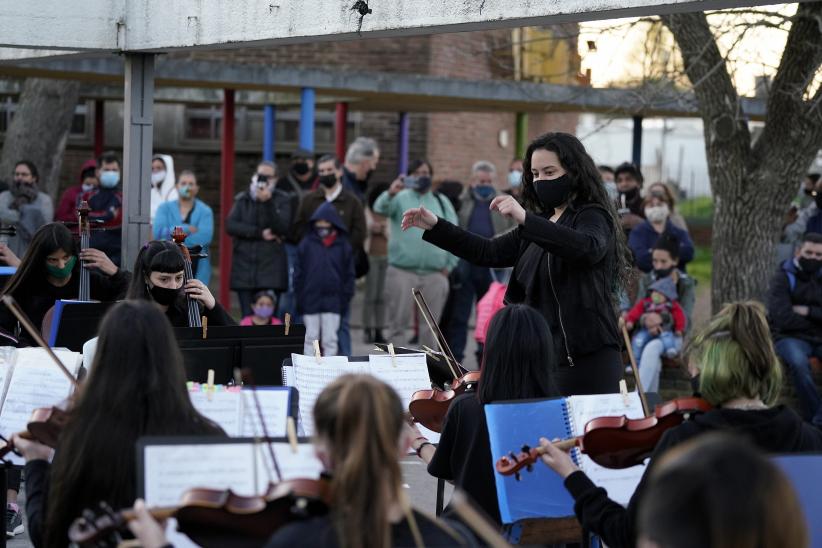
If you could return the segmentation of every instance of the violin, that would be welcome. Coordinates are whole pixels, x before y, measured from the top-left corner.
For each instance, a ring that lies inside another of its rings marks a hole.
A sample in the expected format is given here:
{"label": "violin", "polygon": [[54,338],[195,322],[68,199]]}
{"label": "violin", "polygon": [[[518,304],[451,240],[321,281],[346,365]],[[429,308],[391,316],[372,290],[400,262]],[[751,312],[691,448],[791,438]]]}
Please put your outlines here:
{"label": "violin", "polygon": [[[270,536],[284,525],[293,521],[326,514],[331,504],[331,492],[329,479],[322,478],[318,480],[298,479],[271,484],[263,496],[240,496],[230,490],[192,489],[185,493],[179,506],[150,509],[150,514],[156,519],[161,520],[173,517],[178,521],[178,530],[189,537],[197,544],[205,548],[230,546],[257,547],[264,546]],[[95,546],[106,540],[110,535],[124,528],[128,522],[136,518],[133,510],[114,512],[103,503],[100,516],[87,509],[70,527],[68,534],[71,542],[81,546]]]}
{"label": "violin", "polygon": [[[576,447],[600,466],[613,469],[622,469],[640,464],[650,456],[663,434],[668,430],[683,423],[694,413],[708,411],[713,407],[703,399],[695,397],[685,397],[657,405],[652,416],[636,419],[629,419],[624,416],[614,417],[601,417],[593,419],[586,424],[583,435],[553,443],[554,447],[565,450]],[[496,471],[502,475],[515,475],[519,481],[519,473],[524,467],[530,471],[534,463],[547,451],[542,447],[531,448],[525,445],[518,454],[511,453],[499,459],[495,464]]]}
{"label": "violin", "polygon": [[[191,256],[188,248],[184,243],[187,235],[180,226],[175,227],[171,235],[173,241],[179,247],[184,259],[184,285],[190,280],[194,278],[192,267]],[[189,327],[202,327],[202,318],[200,314],[200,309],[197,301],[187,294],[186,296],[188,315],[188,321]]]}
{"label": "violin", "polygon": [[432,315],[423,295],[418,289],[414,288],[411,293],[423,317],[434,335],[453,377],[452,381],[443,390],[435,386],[429,389],[418,390],[412,394],[409,406],[409,411],[414,420],[434,432],[441,432],[444,419],[451,404],[456,397],[474,388],[480,379],[481,373],[477,371],[466,371],[456,360],[452,352]]}
{"label": "violin", "polygon": [[[56,448],[59,437],[69,420],[69,413],[61,408],[54,406],[50,408],[38,408],[33,411],[27,424],[26,430],[18,434],[22,438],[35,441],[53,449]],[[12,452],[17,453],[13,440],[3,440],[6,444],[0,448],[0,461],[9,453]]]}

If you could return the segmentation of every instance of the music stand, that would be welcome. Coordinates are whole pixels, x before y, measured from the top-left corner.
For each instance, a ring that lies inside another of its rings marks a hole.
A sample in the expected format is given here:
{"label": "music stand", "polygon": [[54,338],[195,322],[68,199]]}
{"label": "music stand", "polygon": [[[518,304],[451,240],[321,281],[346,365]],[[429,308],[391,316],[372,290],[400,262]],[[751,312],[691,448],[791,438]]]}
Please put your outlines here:
{"label": "music stand", "polygon": [[70,300],[58,300],[55,302],[48,342],[50,347],[64,347],[75,352],[82,352],[84,343],[97,336],[100,320],[115,302],[90,302]]}

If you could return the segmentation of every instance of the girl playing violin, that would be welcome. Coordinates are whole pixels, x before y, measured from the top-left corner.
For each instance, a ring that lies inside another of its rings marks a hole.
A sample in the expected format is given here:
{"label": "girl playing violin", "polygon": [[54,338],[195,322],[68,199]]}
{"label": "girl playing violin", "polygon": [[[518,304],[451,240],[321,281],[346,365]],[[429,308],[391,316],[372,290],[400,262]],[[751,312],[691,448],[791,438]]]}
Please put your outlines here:
{"label": "girl playing violin", "polygon": [[[128,274],[122,271],[101,251],[94,249],[87,249],[78,253],[78,247],[71,232],[61,223],[49,223],[37,230],[19,266],[3,291],[3,295],[11,295],[35,325],[39,328],[48,310],[60,299],[77,299],[79,294],[79,261],[83,261],[86,267],[90,269],[90,287],[92,300],[113,301],[123,297],[129,282]],[[4,307],[0,307],[0,327],[11,333],[17,331],[17,319]],[[19,346],[31,346],[35,344],[25,331],[20,331]]]}
{"label": "girl playing violin", "polygon": [[131,283],[128,289],[128,298],[154,301],[162,308],[173,327],[188,327],[186,296],[196,300],[202,308],[202,313],[208,320],[208,325],[236,325],[236,323],[216,300],[207,286],[197,279],[191,279],[184,283],[184,258],[179,248],[172,242],[155,240],[147,243],[140,251],[135,262]]}
{"label": "girl playing violin", "polygon": [[[55,451],[39,443],[14,435],[13,442],[26,459],[27,495],[26,511],[31,539],[35,546],[67,546],[69,524],[87,508],[96,508],[101,500],[116,509],[133,504],[136,494],[135,444],[140,436],[179,435],[225,435],[220,428],[195,410],[189,398],[182,358],[168,321],[157,307],[141,301],[125,301],[114,306],[102,319],[98,346],[90,373],[75,395],[69,410],[70,420],[62,433]],[[47,461],[54,453],[52,465]]]}
{"label": "girl playing violin", "polygon": [[440,442],[436,448],[413,426],[416,436],[411,446],[428,465],[428,472],[436,477],[451,481],[471,496],[490,518],[499,524],[500,519],[490,445],[483,405],[497,401],[551,397],[560,395],[552,378],[555,368],[553,348],[547,323],[539,312],[526,305],[510,305],[498,311],[490,322],[478,390],[455,398],[448,410],[443,426]]}
{"label": "girl playing violin", "polygon": [[649,474],[654,472],[656,459],[672,447],[706,432],[718,430],[732,432],[750,440],[757,448],[769,453],[813,452],[822,450],[822,432],[805,423],[794,411],[782,405],[775,406],[782,386],[781,366],[775,353],[764,309],[760,303],[740,302],[727,305],[694,339],[688,353],[690,374],[698,377],[699,393],[715,408],[665,432],[657,445],[649,465],[630,502],[627,509],[609,499],[605,490],[596,486],[574,463],[568,454],[554,447],[544,438],[539,441],[546,451],[542,458],[544,463],[565,479],[565,486],[574,498],[576,515],[585,529],[598,534],[610,548],[633,547],[636,542],[636,522],[638,505],[644,496]]}

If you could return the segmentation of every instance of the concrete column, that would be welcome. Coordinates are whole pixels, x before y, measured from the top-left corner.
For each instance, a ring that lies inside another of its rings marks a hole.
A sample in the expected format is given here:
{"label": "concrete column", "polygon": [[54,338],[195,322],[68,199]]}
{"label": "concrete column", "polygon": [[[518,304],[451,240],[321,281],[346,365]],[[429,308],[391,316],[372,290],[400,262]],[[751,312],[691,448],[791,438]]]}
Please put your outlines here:
{"label": "concrete column", "polygon": [[397,165],[398,173],[403,174],[407,173],[409,161],[409,135],[410,123],[409,114],[406,112],[400,112],[399,117],[398,142]]}
{"label": "concrete column", "polygon": [[335,130],[335,154],[340,161],[344,161],[346,152],[347,138],[347,127],[348,105],[347,103],[336,103]]}
{"label": "concrete column", "polygon": [[643,128],[642,129],[643,116],[633,116],[632,157],[632,163],[641,169],[642,146]]}
{"label": "concrete column", "polygon": [[276,123],[276,106],[269,104],[264,106],[264,123],[263,144],[262,159],[268,161],[274,161],[275,157]]}
{"label": "concrete column", "polygon": [[105,100],[99,99],[94,101],[94,154],[95,158],[99,158],[104,153],[104,118],[105,114],[104,110],[105,104]]}
{"label": "concrete column", "polygon": [[299,147],[313,152],[315,147],[314,138],[315,110],[316,96],[314,88],[302,88],[301,93],[301,106],[299,132]]}
{"label": "concrete column", "polygon": [[234,185],[235,131],[235,93],[233,89],[225,89],[222,111],[221,162],[220,213],[221,220],[219,233],[220,275],[219,301],[226,309],[230,309],[230,282],[232,255],[232,242],[226,231],[226,220],[233,205]]}
{"label": "concrete column", "polygon": [[528,114],[523,112],[519,112],[516,114],[515,157],[520,159],[524,158],[528,143]]}
{"label": "concrete column", "polygon": [[125,55],[124,127],[122,180],[123,184],[123,213],[121,267],[130,270],[141,246],[151,239],[150,222],[150,191],[151,159],[153,152],[153,120],[154,66],[155,54],[145,53],[130,53]]}

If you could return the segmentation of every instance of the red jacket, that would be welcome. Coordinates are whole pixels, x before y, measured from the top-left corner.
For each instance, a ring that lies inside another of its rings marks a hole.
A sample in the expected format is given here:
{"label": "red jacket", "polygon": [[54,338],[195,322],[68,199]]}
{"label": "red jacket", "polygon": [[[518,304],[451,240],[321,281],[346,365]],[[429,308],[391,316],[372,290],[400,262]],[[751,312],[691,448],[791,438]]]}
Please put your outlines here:
{"label": "red jacket", "polygon": [[[641,318],[641,316],[647,312],[653,312],[653,310],[648,310],[654,303],[650,297],[639,300],[628,312],[626,316],[626,322],[637,324]],[[679,333],[684,333],[687,322],[686,317],[683,310],[677,301],[670,301],[666,304],[671,304],[670,311],[673,321],[673,331]]]}
{"label": "red jacket", "polygon": [[77,208],[79,204],[79,199],[82,193],[82,185],[76,185],[66,189],[60,199],[59,205],[55,215],[55,221],[68,222],[77,221]]}

